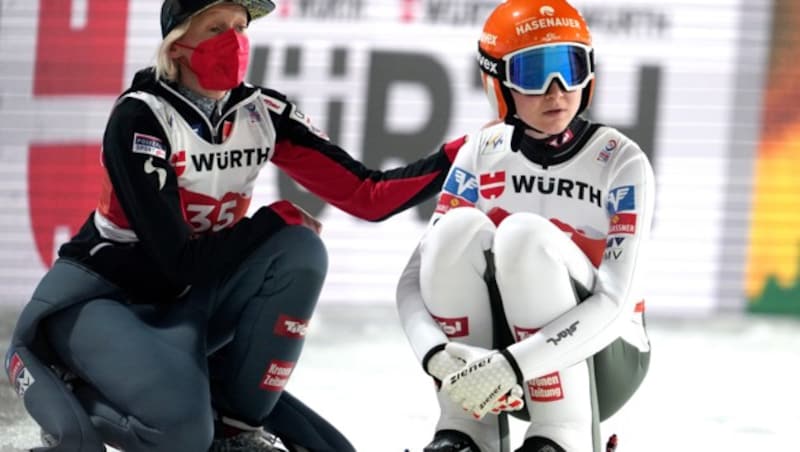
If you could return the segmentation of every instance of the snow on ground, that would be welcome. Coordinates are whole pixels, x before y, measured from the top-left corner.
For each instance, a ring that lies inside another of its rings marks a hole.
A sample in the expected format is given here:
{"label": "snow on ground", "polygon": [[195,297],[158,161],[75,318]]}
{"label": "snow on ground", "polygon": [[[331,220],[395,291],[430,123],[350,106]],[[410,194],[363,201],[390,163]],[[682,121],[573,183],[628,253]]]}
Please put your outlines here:
{"label": "snow on ground", "polygon": [[[653,347],[650,373],[634,399],[602,426],[604,438],[616,432],[620,440],[618,452],[735,451],[767,450],[779,452],[800,450],[800,320],[739,316],[727,316],[713,319],[647,319]],[[289,390],[327,418],[347,436],[360,452],[420,451],[431,437],[438,412],[430,382],[419,369],[392,308],[327,306],[323,304],[310,326],[306,348],[288,386]],[[2,379],[0,386],[0,452],[16,451],[38,445],[38,429],[28,417],[6,381]],[[16,313],[0,311],[0,351],[3,357]],[[512,448],[519,446],[524,430],[523,422],[512,419]]]}

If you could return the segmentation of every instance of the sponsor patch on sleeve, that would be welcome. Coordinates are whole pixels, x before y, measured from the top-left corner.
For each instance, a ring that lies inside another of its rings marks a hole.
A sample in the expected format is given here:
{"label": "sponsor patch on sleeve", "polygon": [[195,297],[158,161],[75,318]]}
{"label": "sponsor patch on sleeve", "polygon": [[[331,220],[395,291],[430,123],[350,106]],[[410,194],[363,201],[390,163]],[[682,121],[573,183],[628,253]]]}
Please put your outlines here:
{"label": "sponsor patch on sleeve", "polygon": [[437,204],[435,209],[435,213],[442,214],[447,212],[452,209],[460,207],[473,207],[473,204],[463,199],[450,194],[443,191],[440,196]]}
{"label": "sponsor patch on sleeve", "polygon": [[621,261],[624,255],[624,249],[623,244],[625,241],[625,237],[614,236],[610,236],[607,241],[606,248],[604,252],[603,259],[607,261],[611,260],[616,261]]}
{"label": "sponsor patch on sleeve", "polygon": [[275,335],[297,339],[302,338],[306,335],[308,324],[308,320],[299,318],[291,317],[285,314],[280,314],[278,319],[274,327],[273,332]]}
{"label": "sponsor patch on sleeve", "polygon": [[166,149],[161,139],[149,135],[138,133],[134,133],[132,148],[132,152],[164,159],[166,158]]}
{"label": "sponsor patch on sleeve", "polygon": [[636,230],[636,221],[637,215],[634,213],[616,213],[611,218],[609,228],[608,235],[617,234],[635,234]]}
{"label": "sponsor patch on sleeve", "polygon": [[447,318],[434,316],[432,316],[440,326],[442,331],[450,338],[469,336],[469,324],[468,317]]}
{"label": "sponsor patch on sleeve", "polygon": [[479,184],[476,176],[458,167],[454,167],[443,187],[444,191],[461,198],[473,204],[477,202],[478,198],[478,192]]}
{"label": "sponsor patch on sleeve", "polygon": [[301,111],[294,105],[291,115],[292,119],[302,124],[307,128],[313,133],[321,138],[325,140],[329,140],[329,137],[320,129],[314,125],[309,117]]}
{"label": "sponsor patch on sleeve", "polygon": [[286,384],[287,384],[296,362],[292,362],[280,360],[272,360],[268,365],[261,380],[260,388],[266,391],[274,392],[278,392],[282,391]]}
{"label": "sponsor patch on sleeve", "polygon": [[6,367],[10,383],[15,390],[19,397],[23,397],[25,393],[35,381],[34,377],[30,373],[20,357],[17,353],[13,353],[9,358],[8,356]]}
{"label": "sponsor patch on sleeve", "polygon": [[263,100],[268,109],[278,114],[282,114],[285,111],[287,104],[284,102],[269,96],[263,96]]}
{"label": "sponsor patch on sleeve", "polygon": [[635,200],[635,186],[630,185],[614,188],[609,192],[607,202],[607,210],[610,216],[619,212],[628,211],[633,211],[636,209]]}
{"label": "sponsor patch on sleeve", "polygon": [[564,398],[563,389],[559,372],[554,372],[528,381],[528,387],[530,394],[532,400],[539,402],[553,402]]}
{"label": "sponsor patch on sleeve", "polygon": [[615,139],[610,139],[602,150],[599,151],[596,157],[595,161],[601,164],[605,165],[611,158],[614,154],[618,146],[618,141]]}

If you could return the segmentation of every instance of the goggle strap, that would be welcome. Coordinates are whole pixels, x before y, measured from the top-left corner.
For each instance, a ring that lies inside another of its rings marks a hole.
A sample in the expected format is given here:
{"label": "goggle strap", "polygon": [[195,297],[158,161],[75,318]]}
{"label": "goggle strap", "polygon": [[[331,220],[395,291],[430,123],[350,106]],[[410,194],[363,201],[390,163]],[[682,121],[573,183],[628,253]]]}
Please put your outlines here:
{"label": "goggle strap", "polygon": [[477,59],[479,66],[483,72],[498,79],[502,82],[506,82],[507,80],[506,64],[504,60],[495,58],[483,51],[479,42],[478,49],[478,54]]}

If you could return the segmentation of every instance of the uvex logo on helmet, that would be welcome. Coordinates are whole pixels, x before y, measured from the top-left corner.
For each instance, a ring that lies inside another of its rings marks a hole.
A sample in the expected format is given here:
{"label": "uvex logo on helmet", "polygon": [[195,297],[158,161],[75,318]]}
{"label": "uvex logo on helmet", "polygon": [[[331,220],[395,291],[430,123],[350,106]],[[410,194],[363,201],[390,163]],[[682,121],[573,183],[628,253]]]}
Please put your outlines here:
{"label": "uvex logo on helmet", "polygon": [[498,68],[497,69],[498,63],[490,60],[482,55],[479,54],[477,58],[479,64],[484,70],[489,72],[495,75],[499,75]]}

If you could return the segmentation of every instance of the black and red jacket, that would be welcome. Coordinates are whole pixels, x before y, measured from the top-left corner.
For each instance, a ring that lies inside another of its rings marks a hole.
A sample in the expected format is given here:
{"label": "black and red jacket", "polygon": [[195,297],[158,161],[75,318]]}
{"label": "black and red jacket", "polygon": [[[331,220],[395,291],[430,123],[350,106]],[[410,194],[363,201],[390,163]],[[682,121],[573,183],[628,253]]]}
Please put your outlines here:
{"label": "black and red jacket", "polygon": [[[235,269],[252,250],[292,220],[286,216],[284,204],[261,207],[248,217],[244,215],[252,190],[252,184],[233,191],[248,201],[239,206],[235,221],[222,221],[212,230],[199,230],[196,222],[190,221],[198,213],[187,210],[188,200],[205,196],[187,191],[183,173],[189,164],[204,166],[205,173],[195,173],[193,177],[223,178],[228,167],[272,163],[296,182],[325,201],[350,214],[369,221],[380,221],[434,196],[440,189],[462,140],[441,147],[439,151],[406,166],[384,171],[369,169],[327,138],[307,120],[285,96],[273,90],[243,84],[232,90],[219,120],[214,124],[189,101],[178,93],[175,85],[155,78],[153,69],[145,69],[136,74],[132,85],[121,97],[113,109],[104,134],[102,161],[106,171],[100,202],[76,235],[59,249],[59,256],[79,262],[122,288],[136,303],[159,303],[172,301],[190,286],[222,277]],[[189,125],[205,146],[216,145],[222,147],[228,134],[237,128],[237,121],[260,127],[273,142],[252,143],[252,148],[217,152],[217,160],[201,155],[186,161],[187,149],[172,149],[169,129],[177,122]],[[155,114],[153,107],[136,96],[154,99],[181,118]],[[254,108],[262,102],[270,108]],[[219,204],[222,198],[209,201]]]}

